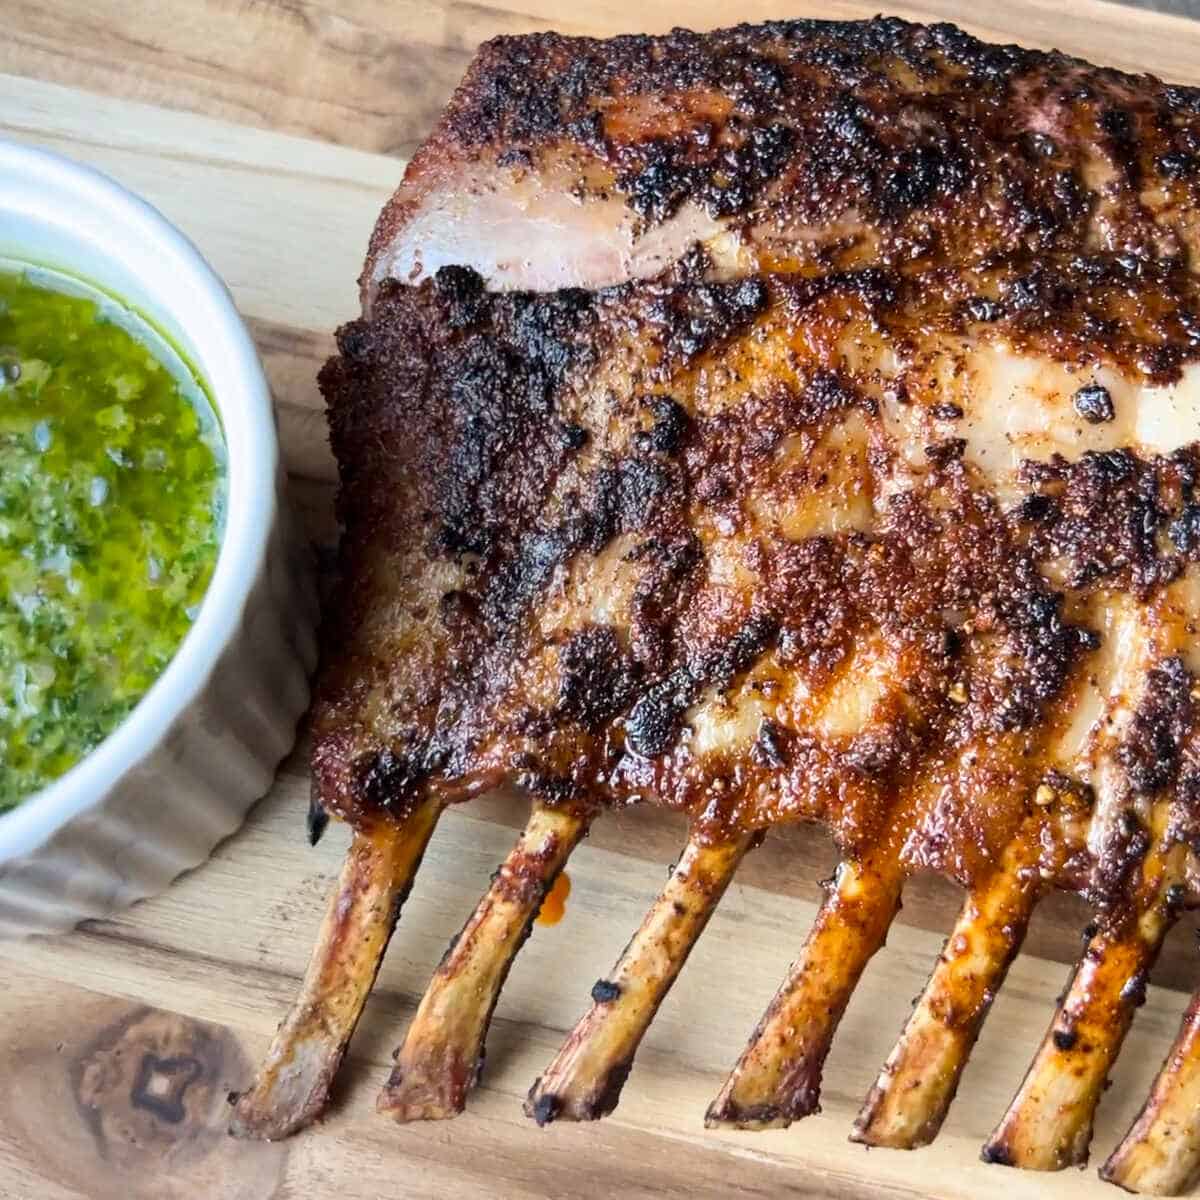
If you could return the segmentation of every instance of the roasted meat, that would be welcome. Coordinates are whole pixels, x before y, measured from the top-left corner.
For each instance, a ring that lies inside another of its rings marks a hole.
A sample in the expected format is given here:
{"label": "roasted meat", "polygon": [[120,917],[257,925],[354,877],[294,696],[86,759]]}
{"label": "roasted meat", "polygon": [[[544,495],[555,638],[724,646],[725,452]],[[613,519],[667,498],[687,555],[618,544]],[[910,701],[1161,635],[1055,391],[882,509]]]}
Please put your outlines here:
{"label": "roasted meat", "polygon": [[[1021,1089],[984,1150],[992,1162],[1047,1169],[1085,1161],[1097,1102],[1166,930],[1198,898],[1195,847],[1200,832],[1200,496],[1200,293],[1191,265],[1200,243],[1200,93],[1047,53],[981,43],[953,28],[880,20],[844,23],[806,21],[603,42],[544,35],[488,43],[379,221],[361,280],[363,308],[321,376],[340,473],[341,580],[326,619],[312,758],[316,804],[353,824],[356,841],[298,1002],[234,1118],[237,1133],[280,1137],[319,1114],[427,838],[444,806],[508,782],[534,798],[529,825],[429,986],[379,1103],[400,1120],[455,1115],[478,1074],[490,1010],[543,895],[590,824],[611,804],[654,803],[687,813],[692,832],[665,889],[526,1105],[536,1121],[594,1118],[614,1108],[641,1037],[745,854],[780,822],[828,826],[843,858],[813,929],[706,1119],[745,1128],[786,1124],[817,1109],[823,1063],[842,1010],[916,871],[942,871],[965,889],[962,913],[852,1132],[863,1143],[910,1148],[932,1140],[1034,907],[1051,888],[1080,892],[1096,912],[1082,958]],[[1130,1189],[1177,1191],[1200,1164],[1195,1006],[1144,1112],[1104,1173]]]}

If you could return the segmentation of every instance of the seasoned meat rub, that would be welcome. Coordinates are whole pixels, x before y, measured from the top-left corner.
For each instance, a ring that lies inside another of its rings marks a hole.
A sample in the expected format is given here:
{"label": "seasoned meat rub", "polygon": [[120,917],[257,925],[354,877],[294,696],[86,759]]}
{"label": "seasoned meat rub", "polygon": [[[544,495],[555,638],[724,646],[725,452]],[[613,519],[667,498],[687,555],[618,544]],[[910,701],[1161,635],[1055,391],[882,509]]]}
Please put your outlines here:
{"label": "seasoned meat rub", "polygon": [[[1085,1161],[1095,1107],[1166,930],[1198,897],[1194,844],[1200,832],[1200,496],[1200,291],[1193,268],[1200,237],[1200,92],[1015,47],[988,46],[953,28],[880,20],[839,24],[807,21],[601,42],[544,35],[487,43],[378,223],[361,280],[363,308],[321,376],[340,473],[341,581],[327,617],[314,724],[314,804],[352,823],[357,837],[301,997],[234,1120],[238,1133],[280,1136],[319,1113],[428,835],[444,805],[509,782],[533,796],[530,824],[433,979],[380,1104],[400,1119],[453,1115],[476,1077],[491,1007],[543,894],[592,820],[609,804],[656,803],[687,812],[693,833],[662,895],[527,1103],[537,1121],[601,1117],[615,1106],[639,1040],[742,857],[779,822],[824,823],[844,858],[802,952],[707,1116],[710,1125],[782,1125],[817,1109],[822,1065],[842,1009],[916,870],[945,872],[968,893],[958,924],[853,1130],[857,1141],[910,1148],[935,1137],[975,1037],[1038,900],[1052,887],[1079,891],[1097,911],[1087,948],[1026,1080],[983,1152],[991,1161],[1048,1169]],[[1200,1019],[1193,1009],[1143,1115],[1103,1171],[1129,1189],[1178,1191],[1200,1164]]]}

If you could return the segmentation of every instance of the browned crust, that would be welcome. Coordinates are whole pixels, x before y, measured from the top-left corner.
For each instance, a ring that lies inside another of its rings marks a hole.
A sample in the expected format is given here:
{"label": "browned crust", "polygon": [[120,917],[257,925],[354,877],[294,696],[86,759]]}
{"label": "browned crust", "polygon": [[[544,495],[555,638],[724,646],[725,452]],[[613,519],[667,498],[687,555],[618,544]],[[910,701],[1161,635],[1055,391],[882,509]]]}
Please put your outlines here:
{"label": "browned crust", "polygon": [[[1001,512],[953,455],[890,504],[868,536],[850,533],[792,541],[752,513],[748,496],[787,437],[815,437],[853,414],[878,431],[877,402],[828,352],[800,362],[795,382],[767,386],[774,354],[798,364],[792,341],[799,311],[813,342],[894,322],[898,336],[950,312],[944,296],[856,281],[712,286],[683,275],[603,296],[488,296],[471,277],[450,273],[417,290],[385,289],[374,320],[342,331],[343,354],[323,374],[342,477],[344,583],[330,617],[314,719],[314,768],[326,807],[356,821],[430,787],[454,799],[508,778],[548,798],[655,799],[703,821],[716,839],[729,830],[811,818],[828,822],[848,853],[870,842],[894,784],[920,768],[949,771],[967,742],[1009,737],[1010,800],[983,822],[967,803],[945,812],[937,859],[917,863],[963,880],[1001,851],[1043,769],[1031,750],[1044,717],[1068,701],[1073,678],[1100,635],[1067,619],[1065,601],[1038,572],[1038,560],[1052,554],[1078,573],[1077,611],[1099,590],[1149,595],[1180,573],[1187,559],[1159,531],[1180,519],[1196,468],[1191,455],[1146,462],[1125,450],[1030,470],[1028,503]],[[906,666],[906,696],[861,739],[819,739],[798,719],[763,733],[772,745],[733,756],[689,754],[682,715],[705,691],[731,695],[752,674],[779,679],[803,669],[814,708],[859,647],[880,638]],[[623,537],[635,585],[631,620],[544,632],[536,620],[554,580],[591,563]],[[736,363],[752,332],[768,364],[744,363],[747,382],[767,372],[742,405],[710,416],[687,408],[689,381],[702,363],[714,369],[723,346]],[[646,334],[604,424],[589,415],[580,389],[622,322]],[[756,576],[739,595],[706,580],[712,527],[726,528]],[[681,355],[678,385],[647,361],[660,352]],[[660,445],[655,430],[678,417],[679,431]],[[1066,325],[1037,336],[1061,347]],[[712,328],[689,310],[702,297]],[[601,445],[613,421],[628,435]],[[821,486],[781,477],[779,489]]]}
{"label": "browned crust", "polygon": [[[1196,90],[1088,64],[1060,53],[986,44],[947,24],[920,27],[892,17],[868,21],[777,21],[710,32],[590,39],[548,33],[495,39],[484,44],[374,231],[362,283],[425,196],[452,189],[465,164],[499,164],[501,178],[544,170],[550,160],[571,164],[578,179],[599,175],[595,190],[619,197],[645,224],[663,221],[687,201],[734,226],[835,228],[851,211],[868,226],[867,250],[873,260],[962,260],[1018,250],[1042,256],[1062,248],[1079,249],[1102,188],[1080,169],[1083,146],[1098,144],[1116,166],[1116,180],[1105,185],[1117,242],[1124,248],[1171,253],[1188,222],[1169,215],[1157,224],[1140,197],[1156,186],[1164,189],[1161,211],[1181,212],[1197,201]],[[862,246],[829,246],[827,267],[862,261]],[[794,236],[784,254],[804,253]],[[904,119],[922,106],[926,120]]]}
{"label": "browned crust", "polygon": [[547,892],[588,827],[590,814],[536,804],[519,841],[495,875],[491,886],[440,963],[395,1058],[395,1065],[378,1102],[378,1109],[400,1122],[454,1117],[464,1109],[467,1094],[482,1074],[486,1033],[503,984]]}
{"label": "browned crust", "polygon": [[[421,203],[459,188],[469,165],[482,196],[517,179],[558,185],[564,163],[581,206],[611,194],[642,232],[698,205],[745,250],[734,268],[695,248],[658,276],[592,291],[492,294],[476,272],[454,265],[415,286],[385,282],[321,376],[341,478],[342,580],[328,617],[314,719],[314,772],[321,804],[365,831],[512,780],[553,813],[648,798],[689,815],[696,856],[722,854],[775,823],[816,820],[831,828],[844,860],[837,889],[709,1119],[741,1125],[781,1124],[815,1109],[822,1065],[842,1009],[915,870],[942,871],[1014,915],[1005,928],[968,908],[957,929],[985,939],[980,982],[938,969],[913,1020],[922,1027],[943,998],[964,1002],[964,1017],[906,1033],[889,1068],[911,1078],[937,1060],[936,1082],[903,1114],[879,1091],[860,1131],[895,1145],[931,1137],[1034,898],[1021,871],[1083,893],[1106,915],[1018,1098],[985,1152],[991,1159],[1051,1167],[1083,1158],[1098,1094],[1170,915],[1195,889],[1181,862],[1195,834],[1200,770],[1184,751],[1197,717],[1191,673],[1160,636],[1176,621],[1158,602],[1200,555],[1200,453],[1194,444],[1164,458],[1115,447],[1022,466],[1015,500],[992,493],[923,350],[956,346],[958,373],[986,349],[1036,357],[1087,379],[1104,367],[1135,383],[1172,384],[1200,355],[1195,209],[1200,202],[1200,94],[1045,53],[984,45],[955,30],[883,19],[859,23],[795,22],[599,42],[546,35],[486,45],[375,231],[367,273]],[[1070,709],[1101,645],[1105,606],[1129,599],[1144,611],[1149,686],[1115,752],[1113,798],[1126,819],[1089,842],[1087,777],[1055,779],[1081,808],[1070,824],[1028,822],[1027,799],[1055,767],[1043,731]],[[660,898],[628,960],[648,1009],[600,998],[529,1102],[538,1119],[608,1112],[648,1020],[715,902],[698,900],[674,921]],[[418,1020],[412,1057],[402,1054],[401,1112],[453,1111],[468,1079],[508,958],[464,951],[488,978],[456,1033]],[[843,506],[854,484],[810,465],[814,451],[845,429],[861,430],[858,466],[871,521],[788,532],[781,517]],[[886,654],[887,685],[861,729],[829,733],[821,704],[856,681],[871,646]],[[902,490],[886,423],[889,404],[934,430]],[[753,739],[703,750],[702,716],[761,712]],[[1177,805],[1173,826],[1151,851],[1139,818],[1155,796]],[[667,970],[642,968],[657,929],[674,946]],[[1102,423],[1111,404],[1090,384],[1075,408]],[[770,698],[799,679],[805,699],[774,707]],[[462,956],[428,1001],[456,991]],[[997,877],[994,862],[1010,852],[1019,866]],[[341,1032],[320,1050],[335,1066]]]}

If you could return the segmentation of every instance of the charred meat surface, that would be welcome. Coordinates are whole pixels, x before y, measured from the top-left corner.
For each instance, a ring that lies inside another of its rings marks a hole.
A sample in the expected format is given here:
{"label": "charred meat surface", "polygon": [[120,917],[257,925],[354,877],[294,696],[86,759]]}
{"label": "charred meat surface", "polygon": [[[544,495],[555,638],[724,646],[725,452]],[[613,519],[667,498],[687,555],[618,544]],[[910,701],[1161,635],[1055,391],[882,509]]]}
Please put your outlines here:
{"label": "charred meat surface", "polygon": [[[962,918],[854,1129],[858,1140],[907,1148],[932,1140],[1035,903],[1053,886],[1083,893],[1102,921],[1080,969],[1094,1003],[1068,994],[1030,1074],[986,1151],[991,1160],[1049,1169],[1084,1159],[1095,1105],[1165,929],[1197,897],[1200,518],[1200,291],[1193,265],[1200,242],[1200,93],[1069,59],[883,18],[867,22],[803,21],[600,41],[541,35],[488,42],[378,223],[361,280],[363,307],[320,376],[340,471],[341,581],[328,614],[313,726],[315,793],[323,809],[361,828],[412,828],[416,815],[508,782],[536,798],[535,819],[444,964],[405,1046],[384,1107],[401,1118],[458,1112],[477,1071],[492,1005],[540,896],[591,819],[607,805],[650,801],[688,814],[688,865],[669,888],[529,1102],[537,1121],[601,1116],[614,1105],[640,1037],[745,850],[780,822],[819,821],[831,829],[844,861],[816,927],[709,1115],[710,1123],[782,1124],[816,1110],[823,1058],[859,972],[881,943],[911,873],[941,871],[968,891]],[[503,883],[539,845],[539,865],[516,900]],[[478,993],[478,1009],[446,1016],[447,998]],[[1143,1172],[1183,1187],[1184,1168]],[[1137,1128],[1164,1142],[1149,1108]],[[1155,1095],[1183,1095],[1169,1071]]]}

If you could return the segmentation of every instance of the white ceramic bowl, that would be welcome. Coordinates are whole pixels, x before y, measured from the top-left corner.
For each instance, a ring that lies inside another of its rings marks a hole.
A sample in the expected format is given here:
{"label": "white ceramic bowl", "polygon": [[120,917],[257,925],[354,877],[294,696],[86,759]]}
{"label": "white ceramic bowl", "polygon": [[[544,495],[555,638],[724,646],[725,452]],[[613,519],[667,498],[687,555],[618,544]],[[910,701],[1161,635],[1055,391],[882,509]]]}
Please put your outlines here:
{"label": "white ceramic bowl", "polygon": [[282,481],[271,397],[252,342],[223,284],[192,245],[161,214],[100,173],[40,150],[0,141],[0,256],[66,271],[108,291],[151,319],[182,351],[206,381],[223,426],[228,456],[227,522],[215,572],[197,618],[171,663],[127,720],[72,770],[0,818],[0,936],[59,930],[162,890],[177,874],[203,861],[270,785],[276,765],[293,744],[295,722],[308,704],[307,675],[314,661],[315,602],[306,557],[281,505]]}

